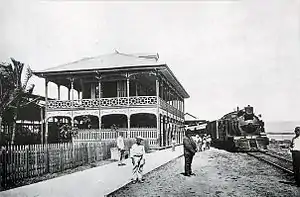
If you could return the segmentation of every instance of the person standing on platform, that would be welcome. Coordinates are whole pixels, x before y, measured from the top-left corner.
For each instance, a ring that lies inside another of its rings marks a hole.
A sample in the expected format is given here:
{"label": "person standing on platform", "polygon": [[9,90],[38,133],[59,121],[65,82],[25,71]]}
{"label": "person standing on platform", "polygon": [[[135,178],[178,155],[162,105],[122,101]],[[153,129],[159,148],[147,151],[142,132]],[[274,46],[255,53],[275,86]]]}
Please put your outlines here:
{"label": "person standing on platform", "polygon": [[118,165],[120,166],[125,165],[127,165],[123,162],[124,160],[125,146],[123,137],[121,132],[118,132],[117,142],[117,146],[120,156]]}
{"label": "person standing on platform", "polygon": [[176,142],[175,137],[172,137],[172,149],[173,153],[175,150]]}
{"label": "person standing on platform", "polygon": [[198,151],[201,152],[202,151],[203,139],[203,138],[200,134],[199,139]]}
{"label": "person standing on platform", "polygon": [[300,127],[296,127],[294,131],[295,133],[295,137],[293,137],[292,142],[290,148],[291,148],[293,163],[293,168],[295,181],[298,187],[299,185],[300,187]]}
{"label": "person standing on platform", "polygon": [[199,135],[197,134],[195,139],[196,141],[195,140],[197,147],[197,148],[198,153],[201,149],[201,139]]}
{"label": "person standing on platform", "polygon": [[205,133],[202,140],[202,148],[201,146],[202,151],[205,151],[206,150],[207,142],[207,137]]}
{"label": "person standing on platform", "polygon": [[193,158],[195,154],[197,151],[197,146],[193,139],[192,139],[191,135],[191,131],[187,130],[185,133],[185,137],[183,139],[184,152],[185,166],[185,170],[184,175],[187,176],[195,175],[196,174],[192,173],[191,167]]}
{"label": "person standing on platform", "polygon": [[208,135],[207,138],[206,142],[207,146],[208,151],[209,150],[211,145],[211,140],[212,140],[210,135]]}
{"label": "person standing on platform", "polygon": [[137,138],[136,136],[136,143],[132,145],[130,152],[130,156],[132,161],[133,167],[133,183],[139,182],[143,183],[142,176],[143,171],[143,167],[145,164],[145,149],[143,144],[142,143],[143,140],[142,137],[138,136]]}

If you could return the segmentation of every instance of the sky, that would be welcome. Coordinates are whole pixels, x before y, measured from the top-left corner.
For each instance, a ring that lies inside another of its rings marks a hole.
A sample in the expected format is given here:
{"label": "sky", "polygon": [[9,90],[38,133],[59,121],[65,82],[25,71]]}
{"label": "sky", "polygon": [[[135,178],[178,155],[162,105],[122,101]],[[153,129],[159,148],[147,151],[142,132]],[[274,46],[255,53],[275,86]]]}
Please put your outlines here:
{"label": "sky", "polygon": [[[22,0],[1,0],[0,5],[0,61],[7,61],[12,57],[27,64],[34,70],[41,70],[83,58],[111,53],[116,49],[121,52],[128,53],[159,53],[161,61],[166,62],[191,97],[185,100],[185,111],[201,119],[214,120],[231,111],[238,106],[243,107],[249,104],[255,107],[255,112],[261,114],[266,121],[275,121],[284,120],[289,121],[300,120],[300,28],[300,0],[253,0],[217,1],[201,0],[188,2],[172,1],[96,1]],[[31,82],[36,84],[35,93],[44,95],[44,81],[35,77]],[[55,86],[51,85],[50,96],[57,96]]]}

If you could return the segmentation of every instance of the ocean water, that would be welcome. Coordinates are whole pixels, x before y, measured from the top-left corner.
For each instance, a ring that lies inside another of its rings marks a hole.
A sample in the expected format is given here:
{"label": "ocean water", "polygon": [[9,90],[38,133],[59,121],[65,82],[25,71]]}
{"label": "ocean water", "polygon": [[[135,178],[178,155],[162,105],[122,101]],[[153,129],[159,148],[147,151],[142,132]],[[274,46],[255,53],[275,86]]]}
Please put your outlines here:
{"label": "ocean water", "polygon": [[291,140],[294,135],[294,129],[296,126],[300,126],[300,121],[281,121],[267,122],[266,120],[265,124],[265,128],[267,135],[270,139],[281,140]]}

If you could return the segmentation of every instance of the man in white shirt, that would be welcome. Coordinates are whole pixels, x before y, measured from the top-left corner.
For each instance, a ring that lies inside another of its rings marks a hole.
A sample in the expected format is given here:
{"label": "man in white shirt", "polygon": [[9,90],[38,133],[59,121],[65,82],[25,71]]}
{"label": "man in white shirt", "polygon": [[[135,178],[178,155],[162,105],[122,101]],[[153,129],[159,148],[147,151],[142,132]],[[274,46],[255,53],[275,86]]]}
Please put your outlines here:
{"label": "man in white shirt", "polygon": [[142,179],[143,167],[145,163],[145,149],[143,144],[142,143],[143,138],[139,136],[137,137],[136,138],[136,143],[132,145],[131,149],[130,150],[130,156],[132,160],[133,168],[133,183],[136,183],[137,181],[142,183],[143,181]]}
{"label": "man in white shirt", "polygon": [[210,149],[211,143],[211,139],[212,141],[211,136],[210,134],[209,134],[206,140],[207,145],[207,149]]}
{"label": "man in white shirt", "polygon": [[119,162],[118,164],[119,166],[126,165],[124,162],[123,164],[124,156],[125,149],[124,140],[121,132],[118,132],[117,143],[117,147],[120,154]]}
{"label": "man in white shirt", "polygon": [[194,138],[194,135],[192,138],[196,144],[197,146],[197,152],[201,151],[200,150],[200,146],[201,148],[200,143],[201,145],[200,136],[197,134]]}
{"label": "man in white shirt", "polygon": [[207,148],[207,136],[205,133],[202,140],[202,148],[201,146],[202,151],[206,150]]}
{"label": "man in white shirt", "polygon": [[293,161],[293,169],[294,173],[295,181],[298,187],[299,185],[300,187],[300,136],[300,127],[296,127],[294,132],[296,136],[292,138],[291,149]]}

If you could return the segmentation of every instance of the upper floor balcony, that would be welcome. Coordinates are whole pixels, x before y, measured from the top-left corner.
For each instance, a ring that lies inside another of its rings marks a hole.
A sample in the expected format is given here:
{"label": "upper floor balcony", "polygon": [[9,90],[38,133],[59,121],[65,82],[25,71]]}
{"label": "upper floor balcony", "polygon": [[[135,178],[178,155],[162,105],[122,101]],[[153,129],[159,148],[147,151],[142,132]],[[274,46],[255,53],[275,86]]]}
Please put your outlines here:
{"label": "upper floor balcony", "polygon": [[100,109],[122,108],[124,107],[158,107],[181,118],[184,117],[184,112],[181,110],[176,108],[162,99],[156,96],[134,96],[130,97],[121,97],[93,99],[66,100],[47,100],[47,111],[64,110],[79,110]]}
{"label": "upper floor balcony", "polygon": [[[45,78],[45,88],[46,106],[47,112],[63,110],[66,111],[97,109],[101,110],[119,108],[134,108],[145,107],[158,108],[164,110],[177,116],[183,116],[184,108],[184,98],[189,98],[188,94],[167,65],[158,61],[158,54],[127,54],[116,52],[116,53],[89,58],[86,58],[73,62],[47,69],[43,71],[33,72],[38,76]],[[51,83],[57,85],[57,98],[53,100],[48,99],[48,84]],[[61,91],[62,86],[67,93],[68,98],[62,100]]]}

